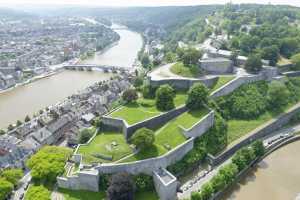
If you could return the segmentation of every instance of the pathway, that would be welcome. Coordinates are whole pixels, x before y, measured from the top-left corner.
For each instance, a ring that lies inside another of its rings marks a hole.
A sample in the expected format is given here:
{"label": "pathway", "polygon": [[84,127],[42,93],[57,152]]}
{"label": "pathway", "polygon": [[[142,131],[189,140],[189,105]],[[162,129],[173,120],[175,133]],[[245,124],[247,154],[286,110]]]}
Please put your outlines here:
{"label": "pathway", "polygon": [[[216,175],[220,168],[229,163],[230,163],[231,159],[229,159],[224,162],[209,172],[204,176],[197,176],[192,179],[183,185],[182,184],[181,188],[183,192],[181,193],[177,193],[178,200],[179,199],[189,199],[192,192],[197,191],[202,187],[202,185],[209,181],[214,175]],[[280,138],[284,137],[300,132],[300,124],[294,126],[281,129],[268,136],[263,139],[265,145],[269,145],[267,144],[272,141],[272,142],[276,141]]]}

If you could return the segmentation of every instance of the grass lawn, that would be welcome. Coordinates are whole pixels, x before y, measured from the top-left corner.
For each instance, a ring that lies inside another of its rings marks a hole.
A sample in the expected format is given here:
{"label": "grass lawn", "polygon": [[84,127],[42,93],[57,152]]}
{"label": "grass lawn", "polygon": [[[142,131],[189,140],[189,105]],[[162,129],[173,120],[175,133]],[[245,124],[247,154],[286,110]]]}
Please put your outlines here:
{"label": "grass lawn", "polygon": [[[127,155],[131,154],[132,150],[128,144],[127,144],[123,134],[119,133],[105,132],[96,136],[89,145],[85,146],[81,146],[78,150],[78,154],[79,153],[83,155],[83,162],[85,163],[100,162],[110,162],[118,160]],[[97,154],[107,156],[112,156],[112,161],[102,159],[98,157],[97,156],[96,158]],[[116,142],[117,146],[112,146],[112,142]]]}
{"label": "grass lawn", "polygon": [[198,77],[199,74],[192,71],[190,67],[186,67],[182,62],[179,62],[171,66],[170,71],[175,74],[185,77],[194,78]]}
{"label": "grass lawn", "polygon": [[211,93],[215,91],[227,83],[235,78],[235,76],[222,76],[221,78],[220,76],[214,85],[210,90],[210,94]]}
{"label": "grass lawn", "polygon": [[[137,102],[127,104],[122,107],[114,112],[110,114],[110,117],[123,119],[130,125],[131,125],[161,114],[161,112],[156,108],[155,101],[154,99],[145,99],[141,98],[137,100]],[[184,104],[187,98],[187,95],[183,93],[177,93],[175,98],[174,101],[175,106],[177,107]]]}
{"label": "grass lawn", "polygon": [[267,112],[256,119],[252,120],[239,120],[233,119],[228,121],[228,144],[229,144],[247,134],[254,129],[272,119],[274,117],[268,112]]}
{"label": "grass lawn", "polygon": [[[106,199],[106,195],[104,191],[99,192],[85,191],[81,190],[77,191],[69,190],[60,188],[58,192],[62,193],[65,199],[66,200],[104,200]],[[136,192],[135,197],[134,199],[139,200],[159,200],[159,199],[155,191],[145,191],[141,192]]]}
{"label": "grass lawn", "polygon": [[278,66],[282,66],[291,64],[291,61],[289,59],[285,58],[282,56],[280,56],[280,58],[277,63]]}
{"label": "grass lawn", "polygon": [[105,200],[106,195],[105,192],[96,192],[77,190],[79,191],[72,190],[69,190],[60,188],[59,191],[61,193],[62,193],[65,199],[66,200]]}
{"label": "grass lawn", "polygon": [[182,126],[187,129],[190,128],[203,117],[208,113],[208,110],[198,110],[200,111],[195,110],[195,111],[186,112],[177,117],[166,124],[155,132],[155,139],[154,146],[151,147],[145,150],[141,151],[135,155],[128,158],[122,161],[123,162],[130,162],[160,156],[164,154],[170,150],[176,147],[186,141],[186,137],[182,134],[181,130],[178,126]]}

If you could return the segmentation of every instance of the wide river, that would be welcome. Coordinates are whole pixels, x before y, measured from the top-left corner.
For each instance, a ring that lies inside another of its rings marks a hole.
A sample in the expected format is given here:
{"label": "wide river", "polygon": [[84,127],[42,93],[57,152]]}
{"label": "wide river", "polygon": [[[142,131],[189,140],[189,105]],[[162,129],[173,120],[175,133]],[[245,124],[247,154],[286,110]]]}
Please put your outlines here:
{"label": "wide river", "polygon": [[[15,123],[18,119],[23,121],[26,115],[31,115],[41,109],[54,104],[77,92],[98,81],[109,79],[112,74],[105,74],[101,72],[64,71],[55,75],[35,81],[31,83],[11,90],[0,94],[0,127],[5,128],[11,123]],[[139,34],[126,29],[116,29],[116,31],[120,36],[119,42],[109,48],[101,54],[97,53],[94,57],[84,61],[87,64],[94,64],[115,66],[130,67],[132,66],[137,56],[138,51],[141,49],[143,43],[142,38]]]}
{"label": "wide river", "polygon": [[300,149],[300,142],[294,142],[274,152],[258,164],[255,170],[249,173],[240,183],[235,186],[223,200],[227,199],[242,200],[295,200],[300,197],[300,159],[299,155]]}

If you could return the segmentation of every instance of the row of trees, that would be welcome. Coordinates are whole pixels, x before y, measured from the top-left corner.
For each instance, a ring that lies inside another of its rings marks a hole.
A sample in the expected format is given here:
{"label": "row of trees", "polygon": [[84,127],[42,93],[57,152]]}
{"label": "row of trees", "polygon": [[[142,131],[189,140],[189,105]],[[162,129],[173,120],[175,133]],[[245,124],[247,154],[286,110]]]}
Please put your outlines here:
{"label": "row of trees", "polygon": [[249,147],[245,147],[241,149],[233,156],[232,161],[231,163],[226,165],[220,169],[216,175],[207,183],[202,186],[200,191],[198,192],[193,192],[191,196],[191,200],[208,200],[215,194],[223,190],[227,187],[234,182],[238,174],[252,163],[255,159],[264,155],[265,149],[262,142],[260,141],[256,141]]}

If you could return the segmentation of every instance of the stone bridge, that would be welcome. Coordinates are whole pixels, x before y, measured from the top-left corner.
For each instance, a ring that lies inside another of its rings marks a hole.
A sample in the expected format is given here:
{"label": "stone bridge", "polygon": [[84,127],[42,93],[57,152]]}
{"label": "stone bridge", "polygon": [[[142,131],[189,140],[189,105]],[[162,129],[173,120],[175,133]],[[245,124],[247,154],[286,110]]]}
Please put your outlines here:
{"label": "stone bridge", "polygon": [[119,66],[115,66],[101,65],[85,64],[76,64],[72,65],[65,65],[64,67],[65,69],[74,70],[78,70],[85,71],[83,70],[90,71],[93,69],[99,69],[106,72],[123,72],[128,71],[128,68]]}

